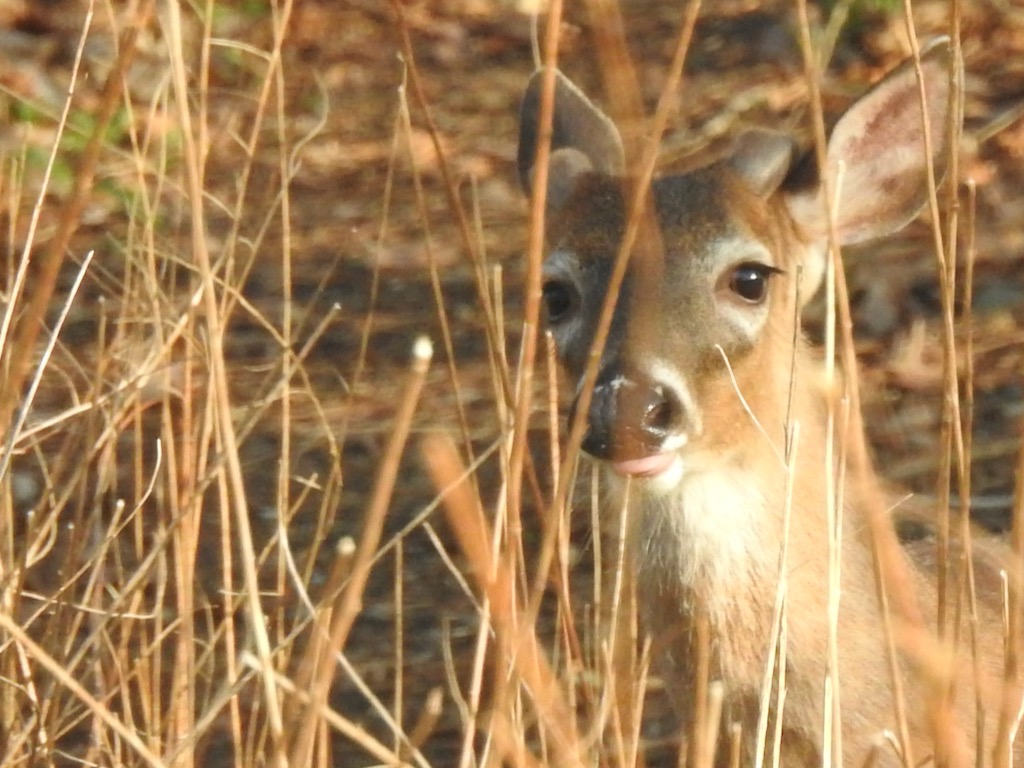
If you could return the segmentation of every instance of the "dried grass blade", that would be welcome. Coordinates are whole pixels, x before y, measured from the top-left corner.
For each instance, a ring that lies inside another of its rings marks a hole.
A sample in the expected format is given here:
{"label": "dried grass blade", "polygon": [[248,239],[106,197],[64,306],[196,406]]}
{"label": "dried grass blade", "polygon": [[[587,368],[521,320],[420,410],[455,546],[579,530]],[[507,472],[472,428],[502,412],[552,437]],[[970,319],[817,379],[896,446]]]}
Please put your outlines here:
{"label": "dried grass blade", "polygon": [[0,384],[0,434],[7,434],[17,397],[23,387],[35,349],[36,340],[42,327],[71,238],[77,229],[86,203],[92,190],[98,160],[107,128],[120,101],[124,79],[136,52],[136,43],[140,30],[147,26],[153,11],[154,0],[145,0],[136,13],[134,21],[122,34],[116,60],[108,76],[101,96],[94,130],[83,150],[74,177],[72,190],[68,200],[62,207],[57,229],[41,261],[36,283],[11,347],[11,356],[7,374]]}
{"label": "dried grass blade", "polygon": [[[394,488],[401,459],[433,351],[428,339],[421,337],[415,343],[409,377],[396,417],[394,428],[386,448],[372,496],[367,509],[364,527],[352,567],[352,574],[340,604],[332,617],[328,647],[331,655],[344,648],[348,635],[361,608],[362,597],[382,534],[384,519]],[[318,718],[316,714],[325,705],[334,674],[334,664],[326,664],[315,677],[307,711],[290,746],[290,764],[309,765]]]}
{"label": "dried grass blade", "polygon": [[[532,625],[523,621],[514,604],[511,586],[514,580],[514,571],[510,563],[502,559],[494,560],[487,527],[479,503],[464,475],[462,462],[451,439],[445,435],[433,434],[424,439],[423,454],[436,488],[449,489],[443,499],[450,526],[471,566],[479,588],[489,599],[496,632],[510,639],[508,643],[497,643],[510,655],[498,662],[512,668],[532,697],[542,729],[554,753],[554,763],[563,766],[582,766],[586,763],[573,716],[567,705],[561,684],[539,644]],[[497,711],[492,714],[496,719],[514,722],[511,712]],[[495,736],[502,736],[500,726],[495,729]]]}

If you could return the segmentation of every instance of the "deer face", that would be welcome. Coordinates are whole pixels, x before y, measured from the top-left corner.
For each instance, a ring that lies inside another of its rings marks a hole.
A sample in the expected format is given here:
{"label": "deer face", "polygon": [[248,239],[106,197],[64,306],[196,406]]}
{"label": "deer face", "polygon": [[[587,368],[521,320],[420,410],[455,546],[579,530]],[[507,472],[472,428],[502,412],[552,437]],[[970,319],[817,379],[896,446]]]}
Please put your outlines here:
{"label": "deer face", "polygon": [[[774,220],[768,201],[752,192],[728,169],[717,165],[693,173],[657,181],[652,190],[660,241],[651,250],[634,253],[616,306],[590,406],[584,450],[628,474],[656,474],[680,449],[720,442],[718,432],[730,424],[704,417],[708,407],[729,396],[728,390],[717,392],[715,384],[730,382],[727,364],[737,376],[757,366],[765,351],[793,337],[795,263],[780,247],[782,222]],[[566,369],[577,382],[581,381],[625,227],[622,180],[595,175],[580,180],[553,229],[558,233],[544,267],[543,290],[547,321]],[[773,313],[789,318],[789,323],[768,324]]]}
{"label": "deer face", "polygon": [[[683,457],[730,450],[753,438],[752,422],[782,438],[790,360],[796,351],[799,305],[814,293],[824,271],[827,226],[819,185],[793,170],[791,142],[776,135],[756,131],[743,137],[731,158],[689,173],[656,180],[649,191],[650,211],[629,260],[587,414],[573,407],[573,417],[588,420],[583,449],[621,474],[647,478],[677,477]],[[610,120],[561,74],[557,72],[548,193],[549,251],[544,264],[543,292],[547,322],[568,373],[581,384],[627,224],[625,196],[632,182],[623,178],[621,140]],[[842,206],[836,224],[842,242],[856,242],[901,228],[925,203],[927,165],[913,70],[905,65],[864,97],[840,120],[829,143],[830,174],[842,165],[849,182],[838,186]],[[945,149],[946,44],[932,46],[923,63],[935,158]],[[531,193],[541,77],[536,73],[524,99],[519,152],[520,179]]]}

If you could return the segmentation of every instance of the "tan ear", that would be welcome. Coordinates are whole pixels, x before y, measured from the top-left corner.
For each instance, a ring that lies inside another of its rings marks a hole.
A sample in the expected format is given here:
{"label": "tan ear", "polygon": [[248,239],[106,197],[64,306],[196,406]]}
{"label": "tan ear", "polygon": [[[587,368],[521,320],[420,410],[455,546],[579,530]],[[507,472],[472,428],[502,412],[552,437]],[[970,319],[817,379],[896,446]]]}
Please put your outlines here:
{"label": "tan ear", "polygon": [[[926,156],[919,82],[913,60],[906,61],[853,104],[836,125],[828,142],[827,168],[837,199],[837,230],[842,243],[856,243],[889,234],[903,227],[918,214],[928,201],[927,166],[932,163],[937,183],[945,176],[950,144],[948,128],[950,109],[950,65],[952,49],[948,38],[939,38],[930,42],[921,52],[921,73],[931,144],[931,157]],[[821,185],[788,196],[788,204],[793,217],[813,239],[824,240],[827,224]]]}
{"label": "tan ear", "polygon": [[[548,205],[558,207],[565,201],[581,173],[592,171],[611,176],[619,176],[623,173],[624,155],[620,134],[610,118],[595,106],[566,76],[556,69],[554,103],[551,130],[551,161],[549,166]],[[521,107],[517,164],[521,186],[527,194],[532,194],[537,142],[540,133],[539,118],[542,86],[545,69],[539,69],[531,76]]]}
{"label": "tan ear", "polygon": [[768,196],[776,191],[790,169],[793,157],[794,143],[792,139],[785,135],[765,130],[755,129],[739,135],[728,162],[732,169],[754,193],[763,196]]}

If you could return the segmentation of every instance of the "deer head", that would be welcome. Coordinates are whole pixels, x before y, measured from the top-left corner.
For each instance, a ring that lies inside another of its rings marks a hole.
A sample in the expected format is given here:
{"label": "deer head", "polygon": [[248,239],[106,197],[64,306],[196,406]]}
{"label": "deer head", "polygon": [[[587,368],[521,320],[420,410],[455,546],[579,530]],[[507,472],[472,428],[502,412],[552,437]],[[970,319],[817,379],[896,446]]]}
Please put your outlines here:
{"label": "deer head", "polygon": [[[798,156],[790,139],[756,130],[741,137],[730,157],[695,171],[654,180],[649,195],[660,236],[660,253],[633,253],[616,306],[588,413],[574,415],[588,420],[583,449],[621,474],[673,483],[689,456],[730,451],[750,439],[752,420],[781,441],[792,362],[806,357],[805,344],[797,330],[801,306],[816,292],[826,268],[828,227],[822,180],[812,156]],[[557,71],[549,175],[546,191],[549,251],[544,264],[543,293],[547,321],[566,369],[577,382],[581,380],[626,224],[624,159],[621,139],[613,123],[569,80]],[[941,180],[948,148],[949,40],[939,38],[921,53],[921,74],[927,114],[922,114],[919,83],[912,61],[903,64],[858,100],[837,122],[828,141],[826,170],[838,202],[835,223],[840,243],[855,243],[891,233],[913,219],[927,202],[927,164]],[[531,78],[522,106],[518,169],[523,190],[532,195],[542,70]],[[926,153],[924,119],[930,127],[931,154]]]}

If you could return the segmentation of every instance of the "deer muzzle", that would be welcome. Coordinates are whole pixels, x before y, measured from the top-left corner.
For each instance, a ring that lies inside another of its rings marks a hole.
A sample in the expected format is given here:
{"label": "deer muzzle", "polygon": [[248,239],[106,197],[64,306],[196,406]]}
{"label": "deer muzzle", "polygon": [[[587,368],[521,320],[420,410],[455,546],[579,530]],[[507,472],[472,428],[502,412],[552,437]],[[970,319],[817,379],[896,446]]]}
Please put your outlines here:
{"label": "deer muzzle", "polygon": [[[587,428],[582,444],[583,450],[594,458],[608,462],[618,474],[642,477],[656,476],[670,466],[679,447],[685,443],[687,419],[681,401],[672,388],[641,374],[614,374],[600,376],[595,386],[587,414]],[[577,396],[570,418],[579,418]]]}

